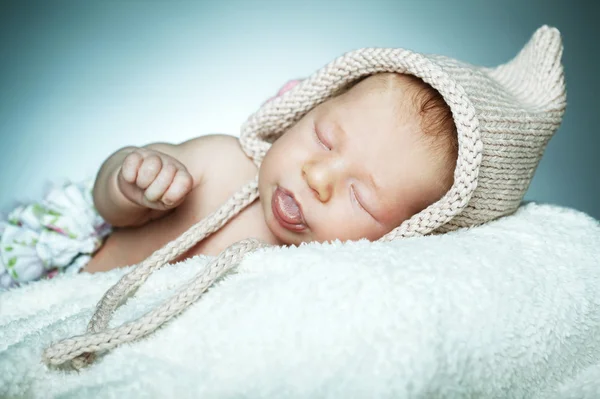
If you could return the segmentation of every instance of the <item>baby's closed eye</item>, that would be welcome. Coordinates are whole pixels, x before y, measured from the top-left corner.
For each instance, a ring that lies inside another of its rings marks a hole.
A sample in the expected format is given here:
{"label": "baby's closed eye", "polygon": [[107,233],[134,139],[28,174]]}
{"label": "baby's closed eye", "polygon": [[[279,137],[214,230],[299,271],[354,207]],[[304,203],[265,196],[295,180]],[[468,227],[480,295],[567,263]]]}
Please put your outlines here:
{"label": "baby's closed eye", "polygon": [[362,201],[360,196],[354,186],[355,185],[350,185],[350,192],[351,200],[357,204],[359,208],[370,216],[374,219],[377,220],[374,216],[372,212],[366,206],[364,201]]}
{"label": "baby's closed eye", "polygon": [[318,144],[328,151],[332,151],[332,147],[331,145],[323,136],[323,135],[319,130],[319,128],[316,122],[313,125],[313,133],[316,140]]}

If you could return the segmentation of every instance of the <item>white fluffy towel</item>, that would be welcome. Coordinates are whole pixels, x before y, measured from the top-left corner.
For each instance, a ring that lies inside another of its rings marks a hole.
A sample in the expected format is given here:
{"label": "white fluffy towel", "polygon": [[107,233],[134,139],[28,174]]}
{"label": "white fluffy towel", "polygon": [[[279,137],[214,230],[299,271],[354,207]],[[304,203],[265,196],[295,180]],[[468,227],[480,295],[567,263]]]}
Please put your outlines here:
{"label": "white fluffy towel", "polygon": [[[310,244],[295,248],[267,248],[246,257],[239,267],[215,283],[195,304],[153,334],[109,351],[80,372],[47,366],[41,360],[42,351],[52,342],[83,333],[98,300],[129,268],[98,274],[65,275],[0,294],[0,398],[391,398],[600,398],[600,222],[580,212],[555,206],[530,203],[522,206],[517,213],[480,227],[465,229],[439,236],[407,238],[393,242]],[[140,316],[165,299],[207,263],[208,257],[198,257],[158,270],[116,313],[111,328]]]}

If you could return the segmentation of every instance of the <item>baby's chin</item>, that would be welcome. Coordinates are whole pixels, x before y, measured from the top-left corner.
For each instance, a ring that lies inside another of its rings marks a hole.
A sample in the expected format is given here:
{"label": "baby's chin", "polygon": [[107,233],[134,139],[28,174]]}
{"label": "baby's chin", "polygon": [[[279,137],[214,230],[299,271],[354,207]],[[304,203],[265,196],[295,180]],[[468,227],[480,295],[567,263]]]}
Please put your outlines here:
{"label": "baby's chin", "polygon": [[265,212],[265,221],[267,226],[277,242],[276,245],[289,246],[293,245],[298,246],[303,243],[326,243],[336,241],[346,242],[347,241],[356,241],[366,239],[370,241],[375,241],[378,239],[360,234],[349,236],[347,232],[330,232],[324,237],[315,237],[313,233],[310,230],[299,233],[292,232],[282,227],[271,213],[269,214]]}
{"label": "baby's chin", "polygon": [[308,242],[312,241],[307,237],[306,232],[298,233],[290,231],[281,226],[275,218],[272,213],[266,217],[266,222],[267,226],[280,245],[298,245],[304,242]]}

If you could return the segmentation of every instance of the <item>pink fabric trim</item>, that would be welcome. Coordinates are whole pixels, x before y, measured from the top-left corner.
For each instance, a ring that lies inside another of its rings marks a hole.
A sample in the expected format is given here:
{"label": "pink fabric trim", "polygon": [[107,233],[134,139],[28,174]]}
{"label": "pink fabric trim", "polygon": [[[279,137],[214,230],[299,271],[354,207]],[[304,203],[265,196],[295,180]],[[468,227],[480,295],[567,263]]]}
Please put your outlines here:
{"label": "pink fabric trim", "polygon": [[272,101],[274,99],[282,95],[294,87],[302,81],[301,79],[295,79],[287,82],[280,88],[275,96],[269,98],[266,102]]}

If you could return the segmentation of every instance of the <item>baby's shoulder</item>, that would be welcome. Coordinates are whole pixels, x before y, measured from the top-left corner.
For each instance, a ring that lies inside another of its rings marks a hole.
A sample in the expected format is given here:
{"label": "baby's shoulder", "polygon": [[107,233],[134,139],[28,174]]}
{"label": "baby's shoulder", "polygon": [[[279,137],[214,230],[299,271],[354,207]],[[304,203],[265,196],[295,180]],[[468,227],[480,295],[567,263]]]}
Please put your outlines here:
{"label": "baby's shoulder", "polygon": [[222,134],[212,134],[195,138],[187,141],[180,144],[180,159],[187,167],[192,176],[203,185],[209,181],[216,178],[221,179],[229,179],[237,177],[245,178],[256,175],[257,169],[253,162],[245,155],[239,143],[239,139],[233,136]]}
{"label": "baby's shoulder", "polygon": [[186,147],[184,164],[188,165],[188,169],[194,175],[194,179],[198,178],[200,181],[195,194],[201,196],[208,194],[214,197],[218,197],[231,195],[257,175],[258,169],[252,161],[243,151],[237,137],[223,134],[213,134],[199,137],[182,144]]}
{"label": "baby's shoulder", "polygon": [[[246,184],[256,177],[258,169],[243,151],[236,137],[224,135],[203,136],[194,156],[202,159],[205,170],[201,183],[189,193],[185,200],[176,210],[174,218],[176,231],[185,231],[192,223],[196,223],[215,211]],[[198,254],[216,255],[225,248],[235,242],[248,237],[257,237],[271,243],[273,238],[264,219],[264,215],[259,201],[255,201],[220,230],[196,245],[179,259],[183,259]]]}
{"label": "baby's shoulder", "polygon": [[[246,184],[256,177],[258,169],[250,159],[244,153],[236,137],[224,135],[210,135],[197,138],[195,151],[186,151],[190,160],[194,158],[197,163],[195,167],[203,169],[201,181],[188,195],[185,200],[176,210],[174,217],[178,231],[185,231],[192,223],[196,223],[215,211]],[[256,233],[257,227],[263,219],[260,206],[255,203],[219,232],[205,240],[186,256],[199,253],[216,254],[231,243]]]}
{"label": "baby's shoulder", "polygon": [[216,180],[223,184],[225,179],[230,180],[236,180],[240,179],[244,181],[248,180],[256,176],[258,169],[254,164],[251,159],[246,156],[241,147],[238,138],[234,136],[222,134],[214,134],[212,135],[202,136],[204,142],[202,153],[197,155],[204,157],[205,172],[207,180]]}

